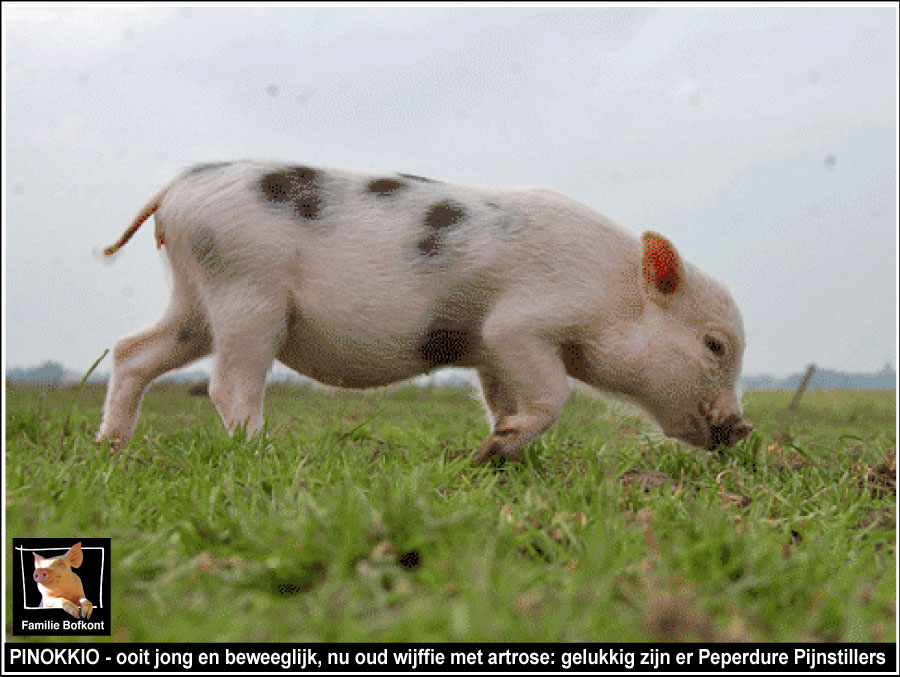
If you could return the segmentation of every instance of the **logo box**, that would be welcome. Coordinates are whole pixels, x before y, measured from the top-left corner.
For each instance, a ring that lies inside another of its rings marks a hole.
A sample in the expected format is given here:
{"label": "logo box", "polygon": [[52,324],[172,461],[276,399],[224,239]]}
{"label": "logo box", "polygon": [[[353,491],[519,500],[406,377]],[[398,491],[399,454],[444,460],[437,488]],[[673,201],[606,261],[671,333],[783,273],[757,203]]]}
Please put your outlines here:
{"label": "logo box", "polygon": [[[13,635],[58,636],[111,635],[110,587],[111,583],[111,546],[109,538],[73,538],[13,538],[12,582],[13,612]],[[72,570],[81,580],[85,596],[93,605],[93,610],[89,619],[76,619],[61,608],[47,608],[42,606],[42,596],[33,578],[35,553],[44,558],[51,558],[63,555],[79,541],[84,559],[79,567]]]}

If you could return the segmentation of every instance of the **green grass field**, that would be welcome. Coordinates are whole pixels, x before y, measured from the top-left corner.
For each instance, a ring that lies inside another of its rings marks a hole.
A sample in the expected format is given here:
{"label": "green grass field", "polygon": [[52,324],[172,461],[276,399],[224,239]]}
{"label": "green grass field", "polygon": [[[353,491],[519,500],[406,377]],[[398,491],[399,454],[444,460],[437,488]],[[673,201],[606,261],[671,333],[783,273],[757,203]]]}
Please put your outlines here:
{"label": "green grass field", "polygon": [[[746,393],[746,416],[758,427],[751,437],[724,455],[704,452],[664,439],[635,409],[576,392],[555,428],[527,448],[525,465],[477,468],[469,462],[488,426],[479,404],[467,389],[421,390],[412,387],[356,392],[281,385],[270,387],[266,397],[267,439],[228,438],[208,398],[190,396],[183,385],[156,384],[146,397],[134,440],[117,455],[91,441],[100,418],[103,388],[6,388],[7,593],[11,590],[12,537],[108,537],[112,539],[112,641],[639,641],[672,640],[745,641],[895,641],[896,398],[894,392],[808,392],[794,416],[784,412],[792,393]],[[11,636],[11,594],[7,594],[6,633]]]}

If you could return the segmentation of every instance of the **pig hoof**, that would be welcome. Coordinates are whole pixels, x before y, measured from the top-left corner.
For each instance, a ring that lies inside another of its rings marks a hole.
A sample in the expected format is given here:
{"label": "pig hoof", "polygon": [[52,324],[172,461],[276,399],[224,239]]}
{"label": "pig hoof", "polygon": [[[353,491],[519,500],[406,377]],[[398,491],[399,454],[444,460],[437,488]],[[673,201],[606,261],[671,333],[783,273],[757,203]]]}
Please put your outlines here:
{"label": "pig hoof", "polygon": [[489,439],[482,444],[481,448],[472,461],[476,466],[480,466],[487,462],[492,457],[498,453],[500,444],[496,442],[493,442]]}
{"label": "pig hoof", "polygon": [[63,609],[72,616],[77,619],[80,617],[80,609],[72,601],[66,600],[62,605]]}
{"label": "pig hoof", "polygon": [[124,440],[118,436],[100,433],[99,432],[95,439],[96,443],[100,444],[107,443],[109,446],[110,451],[114,453],[120,450],[124,445]]}
{"label": "pig hoof", "polygon": [[85,619],[89,619],[91,615],[93,610],[93,606],[91,602],[86,599],[81,601],[80,613],[81,617]]}
{"label": "pig hoof", "polygon": [[473,462],[478,466],[483,465],[492,458],[497,457],[503,462],[508,461],[523,462],[522,458],[519,454],[517,449],[513,448],[509,448],[508,442],[504,442],[503,438],[508,437],[511,431],[502,431],[488,436],[483,443]]}

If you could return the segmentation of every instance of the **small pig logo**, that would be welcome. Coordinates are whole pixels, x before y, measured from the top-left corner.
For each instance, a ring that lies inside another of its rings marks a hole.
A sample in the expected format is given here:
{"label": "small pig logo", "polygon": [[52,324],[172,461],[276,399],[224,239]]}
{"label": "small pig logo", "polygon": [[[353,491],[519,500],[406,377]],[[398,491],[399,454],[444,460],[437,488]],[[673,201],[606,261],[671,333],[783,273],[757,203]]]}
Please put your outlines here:
{"label": "small pig logo", "polygon": [[80,541],[63,555],[46,559],[36,552],[34,553],[34,566],[33,579],[37,584],[42,596],[41,607],[60,607],[75,618],[89,619],[93,611],[93,605],[85,596],[81,578],[71,570],[81,566],[83,559]]}
{"label": "small pig logo", "polygon": [[13,538],[12,581],[13,621],[12,634],[27,636],[49,635],[62,636],[109,636],[111,632],[111,542],[108,538],[68,536],[64,537]]}

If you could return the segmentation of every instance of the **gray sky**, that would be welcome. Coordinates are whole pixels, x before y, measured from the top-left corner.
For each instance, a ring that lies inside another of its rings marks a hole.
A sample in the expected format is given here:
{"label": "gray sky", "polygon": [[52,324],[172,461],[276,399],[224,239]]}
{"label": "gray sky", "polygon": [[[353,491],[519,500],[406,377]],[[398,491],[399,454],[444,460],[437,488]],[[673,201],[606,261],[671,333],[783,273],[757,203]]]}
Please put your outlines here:
{"label": "gray sky", "polygon": [[656,229],[671,238],[683,256],[727,283],[742,310],[748,339],[743,373],[786,375],[809,364],[850,371],[877,371],[897,354],[897,7],[861,7],[342,7],[19,7],[3,3],[5,103],[4,190],[6,365],[29,366],[50,359],[82,371],[115,339],[154,322],[168,299],[168,280],[149,227],[142,229],[111,265],[99,264],[92,251],[115,240],[150,196],[179,170],[195,162],[245,158],[276,158],[313,164],[408,172],[463,184],[551,186],[635,230]]}

